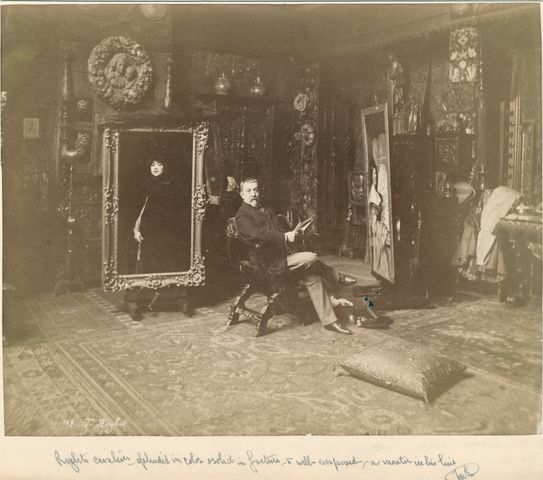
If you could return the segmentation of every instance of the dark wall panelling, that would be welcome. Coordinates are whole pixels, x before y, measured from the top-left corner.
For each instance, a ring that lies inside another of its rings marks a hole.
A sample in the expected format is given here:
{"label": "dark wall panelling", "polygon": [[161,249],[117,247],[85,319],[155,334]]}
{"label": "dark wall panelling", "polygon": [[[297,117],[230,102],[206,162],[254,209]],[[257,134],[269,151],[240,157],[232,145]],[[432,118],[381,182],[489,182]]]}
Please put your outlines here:
{"label": "dark wall panelling", "polygon": [[[54,194],[54,163],[58,73],[56,69],[58,62],[57,36],[53,20],[46,9],[42,9],[40,15],[28,8],[22,8],[18,15],[8,8],[2,7],[2,90],[6,92],[6,103],[2,113],[3,227],[3,261],[4,275],[20,292],[40,290],[54,282],[58,257],[58,220],[51,198]],[[35,138],[24,137],[23,124],[25,119],[38,119],[39,129]]]}

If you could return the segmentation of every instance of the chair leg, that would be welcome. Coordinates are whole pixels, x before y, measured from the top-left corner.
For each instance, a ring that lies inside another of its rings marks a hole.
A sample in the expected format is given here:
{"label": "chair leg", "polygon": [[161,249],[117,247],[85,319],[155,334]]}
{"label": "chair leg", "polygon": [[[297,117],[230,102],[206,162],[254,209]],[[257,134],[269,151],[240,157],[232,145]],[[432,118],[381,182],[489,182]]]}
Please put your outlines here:
{"label": "chair leg", "polygon": [[239,319],[240,313],[239,315],[238,307],[244,305],[244,303],[251,294],[251,283],[244,284],[244,286],[240,294],[236,299],[232,306],[230,307],[230,311],[227,323],[226,325],[229,326],[239,323]]}
{"label": "chair leg", "polygon": [[255,332],[255,337],[259,337],[265,335],[267,332],[267,326],[269,318],[271,318],[271,309],[269,305],[263,308],[260,315],[256,317],[257,319],[256,327]]}
{"label": "chair leg", "polygon": [[273,293],[269,298],[267,303],[263,309],[261,310],[261,314],[258,316],[257,321],[255,333],[255,337],[259,337],[265,335],[267,332],[267,327],[268,321],[273,315],[273,305],[280,293]]}

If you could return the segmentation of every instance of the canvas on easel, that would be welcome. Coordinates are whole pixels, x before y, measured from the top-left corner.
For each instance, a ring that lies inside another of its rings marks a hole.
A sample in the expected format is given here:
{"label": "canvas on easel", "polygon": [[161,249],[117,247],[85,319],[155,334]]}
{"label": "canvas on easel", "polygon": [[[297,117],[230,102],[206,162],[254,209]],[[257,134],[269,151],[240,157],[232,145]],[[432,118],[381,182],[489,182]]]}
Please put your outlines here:
{"label": "canvas on easel", "polygon": [[364,160],[367,183],[367,206],[369,257],[373,276],[379,279],[383,279],[391,283],[395,283],[392,209],[388,118],[387,104],[383,103],[362,110],[361,115],[364,152]]}

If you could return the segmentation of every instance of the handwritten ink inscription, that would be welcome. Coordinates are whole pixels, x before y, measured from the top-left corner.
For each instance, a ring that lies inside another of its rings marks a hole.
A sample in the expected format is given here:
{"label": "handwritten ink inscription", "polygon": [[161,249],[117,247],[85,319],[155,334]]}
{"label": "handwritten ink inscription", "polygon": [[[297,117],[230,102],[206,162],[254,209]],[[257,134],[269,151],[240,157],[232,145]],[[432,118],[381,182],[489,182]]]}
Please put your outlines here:
{"label": "handwritten ink inscription", "polygon": [[478,473],[479,469],[479,465],[475,463],[470,463],[459,466],[445,475],[444,480],[465,480],[469,478],[473,477]]}
{"label": "handwritten ink inscription", "polygon": [[321,457],[307,453],[301,456],[284,456],[268,452],[264,453],[247,450],[243,453],[223,452],[219,451],[210,456],[202,455],[192,452],[183,453],[138,451],[133,454],[121,451],[112,451],[100,454],[88,452],[73,452],[65,453],[55,450],[53,455],[57,466],[69,468],[78,473],[87,465],[121,465],[142,467],[146,471],[152,468],[176,466],[186,468],[201,466],[224,466],[232,468],[248,469],[256,475],[268,468],[279,467],[306,469],[332,469],[338,472],[347,469],[357,469],[366,470],[404,467],[446,469],[447,473],[443,476],[444,480],[467,480],[476,475],[479,470],[479,465],[475,463],[467,463],[457,466],[457,461],[441,453],[434,455],[407,456],[403,455],[393,457],[367,458],[361,455],[353,455],[343,458],[333,456]]}

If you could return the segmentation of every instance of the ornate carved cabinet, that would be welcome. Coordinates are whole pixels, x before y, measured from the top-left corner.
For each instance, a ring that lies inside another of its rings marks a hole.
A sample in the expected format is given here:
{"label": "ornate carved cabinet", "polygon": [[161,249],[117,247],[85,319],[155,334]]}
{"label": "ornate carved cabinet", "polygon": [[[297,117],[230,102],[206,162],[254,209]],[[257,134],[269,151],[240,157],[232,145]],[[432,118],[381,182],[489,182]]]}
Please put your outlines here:
{"label": "ornate carved cabinet", "polygon": [[437,133],[434,138],[432,176],[430,180],[432,188],[437,192],[439,196],[446,196],[447,183],[453,183],[459,180],[467,181],[471,171],[475,154],[474,150],[476,140],[474,135],[470,134],[452,132],[450,133]]}
{"label": "ornate carved cabinet", "polygon": [[[434,181],[436,172],[445,170],[449,173],[462,164],[458,157],[459,148],[457,139],[453,139],[445,148],[445,140],[450,141],[448,137],[435,138],[431,136],[419,134],[392,135],[391,143],[392,207],[394,223],[395,266],[398,283],[430,291],[446,286],[449,279],[449,261],[455,246],[456,234],[455,202],[452,196],[440,191]],[[443,158],[443,150],[452,153]]]}
{"label": "ornate carved cabinet", "polygon": [[395,268],[399,282],[413,281],[418,273],[421,253],[422,220],[425,196],[430,188],[431,140],[428,136],[413,134],[391,135],[391,171],[393,223],[395,231],[394,242],[396,257]]}

